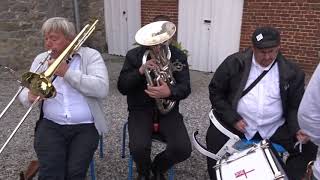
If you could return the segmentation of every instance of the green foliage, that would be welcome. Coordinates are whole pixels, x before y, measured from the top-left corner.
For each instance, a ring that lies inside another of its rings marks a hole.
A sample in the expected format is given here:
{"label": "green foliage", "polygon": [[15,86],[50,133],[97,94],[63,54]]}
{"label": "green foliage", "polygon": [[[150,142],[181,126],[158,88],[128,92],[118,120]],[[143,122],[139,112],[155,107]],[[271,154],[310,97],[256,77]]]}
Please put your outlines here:
{"label": "green foliage", "polygon": [[183,48],[182,43],[177,41],[172,41],[172,45],[179,49],[183,52],[188,56],[189,56],[189,51],[188,50]]}

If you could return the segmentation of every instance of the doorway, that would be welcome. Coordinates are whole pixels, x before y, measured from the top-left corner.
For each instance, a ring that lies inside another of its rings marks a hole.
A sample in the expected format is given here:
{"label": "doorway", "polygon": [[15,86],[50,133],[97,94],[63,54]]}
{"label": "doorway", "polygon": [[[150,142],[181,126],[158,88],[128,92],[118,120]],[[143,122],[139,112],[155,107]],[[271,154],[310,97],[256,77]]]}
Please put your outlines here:
{"label": "doorway", "polygon": [[125,56],[128,50],[134,47],[135,42],[134,38],[136,31],[140,28],[141,24],[141,0],[104,0],[105,20],[106,38],[107,36],[108,53],[114,55],[118,55]]}
{"label": "doorway", "polygon": [[214,72],[216,69],[227,56],[239,50],[241,27],[242,13],[244,0],[203,0],[199,1],[195,0],[179,0],[178,35],[178,40],[182,45],[184,49],[188,50],[188,61],[191,69],[208,72]]}

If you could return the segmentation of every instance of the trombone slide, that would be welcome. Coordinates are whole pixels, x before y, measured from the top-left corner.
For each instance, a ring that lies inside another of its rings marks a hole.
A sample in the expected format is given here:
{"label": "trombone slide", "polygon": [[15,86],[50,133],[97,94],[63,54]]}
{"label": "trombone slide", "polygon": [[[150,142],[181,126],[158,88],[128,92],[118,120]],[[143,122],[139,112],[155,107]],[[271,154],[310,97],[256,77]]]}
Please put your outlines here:
{"label": "trombone slide", "polygon": [[18,124],[14,130],[6,141],[3,145],[0,150],[0,155],[6,146],[10,141],[15,134],[16,132],[22,124],[33,108],[39,101],[40,100],[40,96],[37,97],[37,98],[32,104],[29,108],[28,110]]}

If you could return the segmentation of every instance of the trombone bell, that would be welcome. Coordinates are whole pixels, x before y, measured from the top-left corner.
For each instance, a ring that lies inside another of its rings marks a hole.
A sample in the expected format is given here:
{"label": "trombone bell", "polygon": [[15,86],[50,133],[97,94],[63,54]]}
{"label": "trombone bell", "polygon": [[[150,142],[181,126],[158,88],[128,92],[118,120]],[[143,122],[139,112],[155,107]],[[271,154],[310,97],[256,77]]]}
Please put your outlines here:
{"label": "trombone bell", "polygon": [[32,93],[34,95],[39,96],[42,98],[48,98],[55,97],[56,93],[56,90],[49,79],[42,74],[43,73],[39,74],[31,72],[27,72],[22,75],[22,80],[21,82],[23,86],[28,88]]}

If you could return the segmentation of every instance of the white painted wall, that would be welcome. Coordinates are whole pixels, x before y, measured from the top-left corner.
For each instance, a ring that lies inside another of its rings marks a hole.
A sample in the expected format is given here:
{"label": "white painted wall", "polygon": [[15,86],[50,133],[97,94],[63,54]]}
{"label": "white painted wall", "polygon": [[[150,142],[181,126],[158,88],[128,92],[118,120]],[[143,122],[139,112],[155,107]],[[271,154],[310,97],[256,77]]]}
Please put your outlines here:
{"label": "white painted wall", "polygon": [[179,0],[179,15],[178,19],[179,23],[178,34],[178,41],[181,42],[183,47],[189,51],[188,61],[190,65],[190,69],[208,72],[214,72],[223,60],[229,55],[239,50],[241,28],[243,5],[244,0]]}
{"label": "white painted wall", "polygon": [[126,52],[133,47],[134,41],[135,43],[134,36],[136,32],[141,26],[141,0],[104,0],[105,20],[106,38],[107,36],[108,52],[109,54],[125,56]]}

